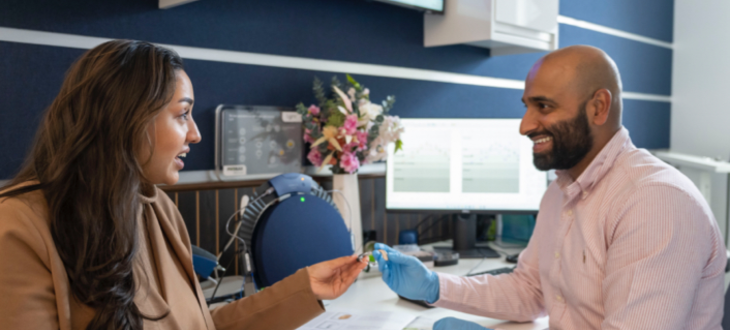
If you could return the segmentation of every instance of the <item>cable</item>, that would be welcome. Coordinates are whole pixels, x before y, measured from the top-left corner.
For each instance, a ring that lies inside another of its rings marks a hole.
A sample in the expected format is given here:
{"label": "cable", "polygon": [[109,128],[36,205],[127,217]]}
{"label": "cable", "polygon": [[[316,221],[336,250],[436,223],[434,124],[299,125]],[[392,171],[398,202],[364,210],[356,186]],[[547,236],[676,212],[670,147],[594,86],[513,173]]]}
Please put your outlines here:
{"label": "cable", "polygon": [[[234,257],[229,262],[219,280],[210,299],[212,302],[219,287],[222,283],[225,276],[231,264],[242,252],[245,253],[248,249],[246,242],[241,238],[237,236],[244,219],[239,219],[234,232],[230,232],[230,222],[235,216],[243,211],[250,205],[257,203],[262,198],[271,194],[276,190],[272,187],[269,187],[263,194],[259,196],[252,202],[248,202],[237,210],[226,220],[226,224],[225,226],[226,232],[231,238],[217,257],[218,261],[222,257],[223,253],[227,251],[236,239],[242,243],[242,249],[235,250]],[[265,206],[264,210],[270,206],[274,202],[278,201],[279,197]],[[258,221],[261,213],[259,215],[254,223]],[[245,275],[244,277],[244,286],[245,284]],[[243,196],[248,197],[248,194]]]}
{"label": "cable", "polygon": [[[271,194],[275,191],[273,187],[269,187],[263,194],[259,196],[252,202],[247,203],[246,205],[241,207],[237,210],[227,219],[225,227],[227,234],[232,237],[227,243],[224,248],[219,254],[216,258],[220,259],[222,255],[230,246],[235,240],[242,224],[242,219],[239,219],[233,234],[229,229],[230,222],[236,215],[245,210],[248,206],[256,203],[262,198]],[[278,199],[273,200],[277,201]],[[255,220],[258,221],[258,218]]]}
{"label": "cable", "polygon": [[[248,251],[248,247],[244,239],[238,236],[239,232],[244,220],[243,217],[239,219],[233,232],[230,231],[230,223],[237,214],[245,214],[246,209],[250,206],[256,205],[259,200],[275,192],[274,187],[269,187],[266,191],[251,202],[247,203],[234,212],[226,221],[225,228],[226,232],[231,238],[217,257],[219,261],[225,251],[226,252],[233,242],[237,239],[243,243],[242,249],[238,249],[221,276],[221,279],[216,286],[210,299],[212,301],[215,297],[215,295],[226,274],[228,269],[230,269],[230,265],[239,255],[242,256]],[[278,197],[263,206],[257,213],[256,219],[254,219],[253,223],[254,227],[260,218],[270,206],[284,199],[291,197],[295,193],[290,193]],[[339,193],[345,202],[348,209],[350,226],[351,229],[353,223],[352,214],[352,209],[349,202],[343,193],[338,190],[325,191],[325,193],[335,192]],[[295,195],[307,195],[303,192],[296,192]],[[251,276],[255,287],[256,287],[255,277]],[[243,283],[245,286],[245,274]],[[246,261],[242,260],[245,266]]]}
{"label": "cable", "polygon": [[412,229],[415,230],[431,218],[434,217],[434,214],[429,214],[415,225]]}
{"label": "cable", "polygon": [[469,270],[465,276],[470,276],[474,270],[478,268],[487,258],[485,256],[478,264],[471,269]]}
{"label": "cable", "polygon": [[342,198],[345,202],[346,205],[348,209],[348,219],[350,223],[350,229],[352,229],[353,220],[352,219],[352,209],[349,203],[349,202],[342,191],[332,189],[334,190],[329,190],[324,192],[330,193],[333,192],[337,192]]}
{"label": "cable", "polygon": [[[433,236],[425,238],[420,238],[422,233],[425,233],[437,224],[447,218],[447,215],[442,215],[442,216],[434,221],[434,222],[421,232],[418,233],[419,237],[419,242],[428,239],[436,238],[438,236]],[[426,220],[425,218],[422,222]]]}
{"label": "cable", "polygon": [[361,246],[357,247],[355,246],[355,242],[354,235],[352,230],[353,226],[353,222],[352,209],[349,203],[349,202],[342,191],[333,189],[334,190],[324,191],[328,193],[333,192],[337,192],[341,196],[345,203],[348,209],[348,219],[350,224],[349,229],[351,242],[353,246],[354,252],[355,254],[359,254],[363,247]]}
{"label": "cable", "polygon": [[[230,260],[223,273],[220,279],[216,285],[210,299],[208,300],[213,301],[214,301],[215,296],[219,288],[222,283],[225,276],[231,265],[236,258],[235,255],[239,254],[241,251],[245,251],[247,248],[246,244],[244,240],[239,238],[239,239],[243,244],[243,250],[240,249],[235,252],[234,256],[235,257]],[[244,277],[244,285],[245,283],[245,275]]]}

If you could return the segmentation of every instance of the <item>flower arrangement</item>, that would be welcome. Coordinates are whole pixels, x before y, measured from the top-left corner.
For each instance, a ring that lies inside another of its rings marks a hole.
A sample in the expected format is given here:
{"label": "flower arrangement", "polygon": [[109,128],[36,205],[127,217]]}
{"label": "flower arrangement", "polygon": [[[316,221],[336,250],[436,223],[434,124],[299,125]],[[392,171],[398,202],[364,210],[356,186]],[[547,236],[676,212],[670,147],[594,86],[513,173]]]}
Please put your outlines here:
{"label": "flower arrangement", "polygon": [[341,83],[335,75],[331,82],[332,96],[328,97],[321,81],[315,77],[312,89],[319,104],[307,107],[301,102],[296,107],[298,113],[302,115],[304,132],[304,141],[311,144],[307,159],[320,169],[327,165],[332,165],[332,172],[336,174],[355,173],[361,165],[385,159],[387,155],[387,145],[395,141],[397,151],[403,148],[400,134],[404,131],[398,116],[387,115],[395,101],[395,96],[388,96],[380,105],[370,102],[370,91],[359,83],[348,74],[346,84]]}

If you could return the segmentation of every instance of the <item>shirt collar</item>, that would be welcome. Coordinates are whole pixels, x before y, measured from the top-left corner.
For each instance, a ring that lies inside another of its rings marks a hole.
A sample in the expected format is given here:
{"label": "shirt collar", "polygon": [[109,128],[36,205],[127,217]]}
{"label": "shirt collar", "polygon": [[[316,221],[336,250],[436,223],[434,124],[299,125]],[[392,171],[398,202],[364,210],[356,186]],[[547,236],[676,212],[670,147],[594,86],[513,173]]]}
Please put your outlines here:
{"label": "shirt collar", "polygon": [[618,157],[631,143],[628,130],[622,127],[603,148],[578,178],[574,182],[566,170],[557,170],[556,172],[558,185],[565,195],[571,200],[579,194],[585,196],[592,190],[596,183],[602,179],[613,166]]}

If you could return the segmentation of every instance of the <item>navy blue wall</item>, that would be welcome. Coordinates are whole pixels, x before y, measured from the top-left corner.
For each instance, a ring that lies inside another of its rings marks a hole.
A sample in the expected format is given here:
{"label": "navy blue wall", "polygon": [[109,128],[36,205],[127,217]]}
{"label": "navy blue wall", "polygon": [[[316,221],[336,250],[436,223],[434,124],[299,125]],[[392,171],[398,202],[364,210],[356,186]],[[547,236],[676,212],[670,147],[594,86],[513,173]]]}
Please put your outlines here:
{"label": "navy blue wall", "polygon": [[[490,57],[488,50],[468,46],[423,48],[423,14],[416,11],[365,0],[202,0],[167,10],[157,10],[157,0],[54,1],[48,0],[5,0],[0,3],[0,26],[98,37],[139,39],[168,44],[397,66],[521,80],[541,53]],[[57,93],[65,71],[84,50],[0,42],[0,179],[11,177],[19,167],[35,132],[40,114]],[[329,80],[331,73],[193,60],[186,60],[186,68],[194,85],[196,96],[195,117],[205,140],[193,147],[186,163],[186,170],[213,169],[213,110],[219,103],[291,106],[300,101],[312,102],[311,81],[314,76]],[[359,80],[370,87],[376,100],[395,93],[398,100],[393,112],[403,117],[472,118],[479,117],[520,117],[524,111],[520,101],[521,91],[517,90],[367,76],[359,76]],[[661,47],[561,24],[559,45],[590,44],[603,48],[616,60],[623,77],[625,90],[631,92],[670,95],[672,50]],[[602,1],[562,0],[560,11],[563,15],[666,41],[672,41],[673,1],[658,0],[638,1]],[[669,148],[670,103],[626,100],[624,122],[637,146],[648,148]]]}

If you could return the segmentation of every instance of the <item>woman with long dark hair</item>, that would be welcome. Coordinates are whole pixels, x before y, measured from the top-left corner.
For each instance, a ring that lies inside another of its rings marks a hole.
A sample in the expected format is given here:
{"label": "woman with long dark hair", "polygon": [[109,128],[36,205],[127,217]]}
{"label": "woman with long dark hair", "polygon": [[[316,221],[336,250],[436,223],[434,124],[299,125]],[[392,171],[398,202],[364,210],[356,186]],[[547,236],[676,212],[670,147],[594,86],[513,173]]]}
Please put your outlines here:
{"label": "woman with long dark hair", "polygon": [[209,312],[204,297],[192,268],[191,244],[183,220],[174,204],[155,184],[176,184],[189,144],[199,142],[201,138],[192,116],[194,98],[192,85],[183,68],[182,60],[175,52],[146,42],[118,40],[104,43],[84,54],[69,70],[57,97],[46,111],[30,154],[19,174],[0,193],[0,327],[4,329],[125,329],[294,329],[323,311],[320,299],[334,299],[346,290],[366,263],[356,261],[356,257],[344,257],[306,268],[259,293]]}

